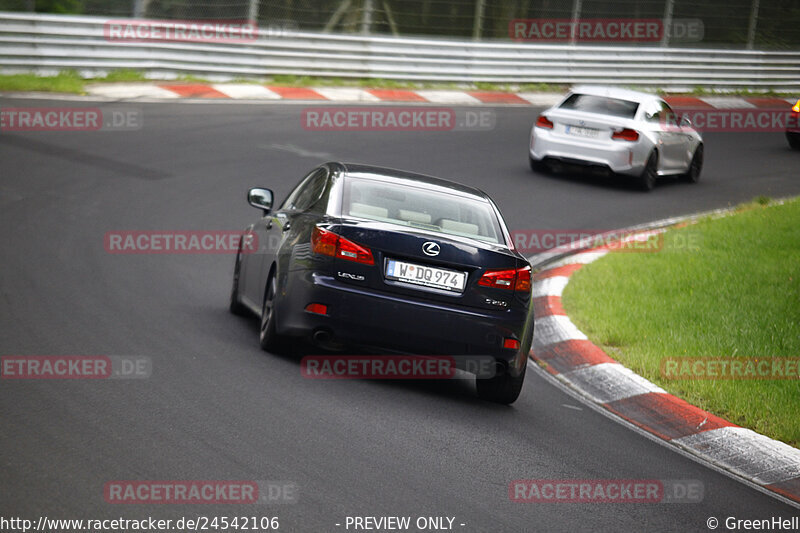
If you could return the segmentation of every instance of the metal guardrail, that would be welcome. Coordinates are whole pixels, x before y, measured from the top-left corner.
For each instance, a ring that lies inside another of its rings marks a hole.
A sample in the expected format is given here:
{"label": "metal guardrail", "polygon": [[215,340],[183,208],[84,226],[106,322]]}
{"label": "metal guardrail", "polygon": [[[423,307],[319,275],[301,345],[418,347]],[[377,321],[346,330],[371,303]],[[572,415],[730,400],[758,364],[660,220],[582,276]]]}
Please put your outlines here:
{"label": "metal guardrail", "polygon": [[0,13],[0,69],[4,72],[29,72],[50,73],[71,68],[88,77],[100,76],[117,69],[134,69],[147,72],[152,78],[169,78],[178,75],[195,75],[221,81],[237,77],[256,77],[280,74],[459,82],[534,83],[572,84],[595,83],[671,89],[712,88],[738,88],[787,91],[800,90],[800,51],[784,52],[620,46],[601,46],[460,41],[297,32],[279,32],[260,30],[256,40],[235,43],[213,42],[132,42],[110,41],[104,34],[105,17],[96,17]]}

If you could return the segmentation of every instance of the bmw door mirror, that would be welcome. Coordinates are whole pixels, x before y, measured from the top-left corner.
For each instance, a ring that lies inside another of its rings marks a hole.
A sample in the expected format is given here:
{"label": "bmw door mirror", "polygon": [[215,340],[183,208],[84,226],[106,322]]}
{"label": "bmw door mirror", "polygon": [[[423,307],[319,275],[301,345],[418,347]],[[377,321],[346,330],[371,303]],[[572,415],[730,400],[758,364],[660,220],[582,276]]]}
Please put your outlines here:
{"label": "bmw door mirror", "polygon": [[251,188],[248,193],[248,203],[252,206],[263,210],[265,215],[271,211],[273,203],[273,193],[270,189],[262,188]]}
{"label": "bmw door mirror", "polygon": [[684,116],[683,118],[682,116],[680,123],[681,127],[690,127],[692,126],[692,122],[691,121],[688,117]]}

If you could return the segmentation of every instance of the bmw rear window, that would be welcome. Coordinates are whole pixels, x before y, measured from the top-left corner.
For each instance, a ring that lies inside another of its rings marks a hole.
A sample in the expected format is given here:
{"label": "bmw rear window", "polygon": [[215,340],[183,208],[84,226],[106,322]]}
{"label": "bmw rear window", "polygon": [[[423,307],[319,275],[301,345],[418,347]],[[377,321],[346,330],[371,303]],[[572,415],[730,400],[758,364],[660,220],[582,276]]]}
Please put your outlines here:
{"label": "bmw rear window", "polygon": [[569,96],[558,108],[612,116],[630,119],[634,118],[639,106],[637,102],[608,97],[575,93]]}
{"label": "bmw rear window", "polygon": [[504,243],[500,226],[494,211],[489,202],[473,198],[396,183],[389,183],[349,177],[345,181],[342,211],[345,216],[384,222],[446,234],[470,238],[491,243]]}

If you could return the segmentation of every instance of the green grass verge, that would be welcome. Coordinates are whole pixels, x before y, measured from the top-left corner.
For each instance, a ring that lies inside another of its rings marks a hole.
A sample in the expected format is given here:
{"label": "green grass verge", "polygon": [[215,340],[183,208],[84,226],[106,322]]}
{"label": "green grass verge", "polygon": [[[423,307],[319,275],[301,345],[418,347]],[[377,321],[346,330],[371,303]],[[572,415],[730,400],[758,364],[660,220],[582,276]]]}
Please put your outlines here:
{"label": "green grass verge", "polygon": [[662,249],[655,253],[611,253],[575,273],[563,294],[563,304],[571,319],[591,340],[624,365],[681,398],[730,421],[800,448],[800,380],[674,380],[661,376],[661,361],[666,358],[693,357],[735,358],[740,357],[800,357],[800,200],[770,206],[767,198],[760,197],[731,216],[709,219],[665,233]]}
{"label": "green grass verge", "polygon": [[[562,93],[567,90],[567,86],[544,84],[503,84],[477,83],[473,84],[438,82],[418,82],[372,78],[367,79],[284,75],[276,75],[271,77],[257,78],[235,78],[231,82],[296,87],[344,87],[402,89],[478,90],[512,92],[549,92]],[[31,74],[0,75],[0,91],[39,91],[84,94],[86,83],[139,82],[155,81],[147,78],[143,72],[125,69],[112,71],[103,78],[83,79],[75,71],[64,71],[55,76],[39,76]],[[182,75],[173,80],[179,82],[212,83],[208,79],[191,75]]]}
{"label": "green grass verge", "polygon": [[66,93],[75,93],[80,94],[84,92],[84,85],[85,81],[76,73],[72,72],[62,72],[55,76],[38,76],[34,74],[22,74],[0,75],[0,91],[36,91]]}

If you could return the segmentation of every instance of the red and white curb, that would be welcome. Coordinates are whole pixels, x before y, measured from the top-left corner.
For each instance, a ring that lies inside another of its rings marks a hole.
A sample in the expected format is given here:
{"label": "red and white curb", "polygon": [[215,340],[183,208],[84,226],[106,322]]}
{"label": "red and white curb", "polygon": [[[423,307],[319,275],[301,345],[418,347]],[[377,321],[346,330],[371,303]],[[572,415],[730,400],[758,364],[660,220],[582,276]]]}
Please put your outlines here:
{"label": "red and white curb", "polygon": [[[131,83],[97,84],[86,86],[89,96],[118,99],[154,99],[158,100],[197,99],[257,101],[323,101],[345,103],[425,103],[447,105],[493,105],[502,104],[545,106],[555,105],[563,98],[562,94],[550,93],[450,90],[367,89],[342,87],[328,88],[284,87],[242,83]],[[794,104],[797,99],[770,97],[747,97],[709,96],[705,97],[669,96],[665,98],[670,104],[684,108],[709,109],[785,107],[786,103]]]}
{"label": "red and white curb", "polygon": [[[570,320],[562,308],[561,295],[572,273],[608,253],[607,249],[599,248],[574,254],[557,261],[535,275],[533,288],[536,322],[532,351],[532,359],[545,364],[545,370],[586,399],[651,434],[695,456],[795,502],[800,502],[800,450],[729,422],[677,398],[618,363],[590,341]],[[665,231],[659,228],[648,233]]]}
{"label": "red and white curb", "polygon": [[128,84],[100,84],[86,86],[89,96],[123,99],[222,99],[268,101],[320,101],[358,103],[377,103],[381,102],[460,105],[505,104],[549,106],[558,102],[563,95],[544,93],[511,93],[495,91],[468,91],[442,90],[368,89],[341,87],[331,88],[319,87],[315,88],[270,86],[254,84],[232,83],[208,84],[186,83],[132,83]]}

